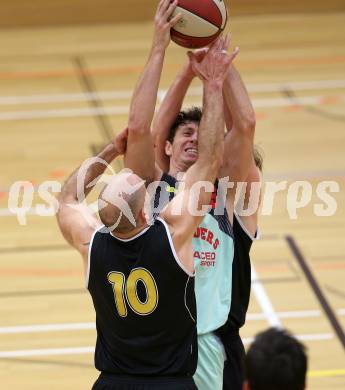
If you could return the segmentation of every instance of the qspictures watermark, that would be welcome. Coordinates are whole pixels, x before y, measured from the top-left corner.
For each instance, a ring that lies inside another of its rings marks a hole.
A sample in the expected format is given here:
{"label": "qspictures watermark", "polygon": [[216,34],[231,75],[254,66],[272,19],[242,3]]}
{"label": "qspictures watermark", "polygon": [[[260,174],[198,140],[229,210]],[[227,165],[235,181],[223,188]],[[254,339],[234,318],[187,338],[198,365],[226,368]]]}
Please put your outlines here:
{"label": "qspictures watermark", "polygon": [[[340,184],[335,181],[321,181],[314,185],[307,181],[272,181],[248,183],[244,182],[237,183],[231,182],[229,178],[223,178],[219,180],[218,191],[211,196],[215,215],[223,215],[225,208],[225,201],[227,193],[230,189],[236,188],[235,201],[237,214],[241,216],[250,216],[259,210],[259,215],[266,216],[272,215],[274,211],[274,206],[277,201],[277,195],[282,196],[287,213],[290,219],[295,220],[299,218],[299,211],[312,205],[314,215],[318,217],[331,217],[336,214],[338,207],[334,194],[340,193]],[[56,215],[60,206],[56,196],[62,191],[62,184],[57,181],[46,181],[35,187],[30,181],[17,181],[10,186],[8,197],[8,215],[15,215],[20,225],[28,225],[28,215],[34,215],[42,217],[51,217]],[[158,204],[153,205],[152,213],[157,213],[169,201],[169,192],[177,192],[177,189],[171,187],[167,182],[155,182],[148,185],[147,192],[152,199],[158,187],[160,187],[160,196]],[[206,182],[195,182],[190,192],[194,199],[203,191],[211,192],[214,188],[214,184]],[[195,207],[195,201],[191,202],[188,211],[193,215],[208,212]],[[97,202],[87,205],[92,212],[97,212]],[[82,201],[86,205],[85,195]],[[125,214],[129,211],[123,210]],[[176,210],[177,215],[180,210]]]}

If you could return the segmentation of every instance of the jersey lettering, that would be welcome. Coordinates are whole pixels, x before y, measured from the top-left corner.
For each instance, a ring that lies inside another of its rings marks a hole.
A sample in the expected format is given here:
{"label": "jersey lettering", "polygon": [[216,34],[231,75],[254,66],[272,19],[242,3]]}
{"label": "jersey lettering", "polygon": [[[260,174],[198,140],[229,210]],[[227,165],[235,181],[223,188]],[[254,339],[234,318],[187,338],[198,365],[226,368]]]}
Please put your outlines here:
{"label": "jersey lettering", "polygon": [[194,238],[198,238],[209,243],[215,250],[217,249],[220,243],[217,237],[215,240],[214,233],[208,229],[204,227],[198,227],[194,235]]}

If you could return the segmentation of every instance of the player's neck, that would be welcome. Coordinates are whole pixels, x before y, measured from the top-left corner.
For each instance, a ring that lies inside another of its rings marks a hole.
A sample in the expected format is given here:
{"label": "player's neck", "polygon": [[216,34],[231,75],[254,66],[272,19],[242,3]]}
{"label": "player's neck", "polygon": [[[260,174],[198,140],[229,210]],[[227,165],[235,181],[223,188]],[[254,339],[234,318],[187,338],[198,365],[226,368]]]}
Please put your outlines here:
{"label": "player's neck", "polygon": [[182,163],[178,163],[172,160],[170,160],[169,173],[169,175],[175,178],[176,179],[178,178],[178,174],[182,172],[183,173],[187,171],[189,167],[187,164]]}
{"label": "player's neck", "polygon": [[144,230],[145,229],[150,226],[148,223],[144,223],[144,224],[132,230],[131,232],[127,233],[120,233],[116,232],[116,233],[113,232],[112,234],[116,237],[122,239],[129,239],[134,237]]}

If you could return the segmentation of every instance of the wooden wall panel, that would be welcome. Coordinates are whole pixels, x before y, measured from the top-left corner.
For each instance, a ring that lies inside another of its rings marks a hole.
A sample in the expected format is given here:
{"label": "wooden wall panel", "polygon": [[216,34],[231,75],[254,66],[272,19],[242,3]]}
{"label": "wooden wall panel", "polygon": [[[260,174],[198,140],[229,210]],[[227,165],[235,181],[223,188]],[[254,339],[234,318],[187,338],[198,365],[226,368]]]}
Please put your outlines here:
{"label": "wooden wall panel", "polygon": [[[134,22],[146,20],[150,20],[153,15],[157,0],[44,0],[1,0],[0,11],[0,27],[35,26],[63,25],[68,24]],[[242,0],[232,1],[226,0],[231,10],[232,15],[292,12],[327,12],[339,10],[345,10],[345,0],[330,0],[326,1],[318,0],[292,0],[288,1],[276,0]]]}

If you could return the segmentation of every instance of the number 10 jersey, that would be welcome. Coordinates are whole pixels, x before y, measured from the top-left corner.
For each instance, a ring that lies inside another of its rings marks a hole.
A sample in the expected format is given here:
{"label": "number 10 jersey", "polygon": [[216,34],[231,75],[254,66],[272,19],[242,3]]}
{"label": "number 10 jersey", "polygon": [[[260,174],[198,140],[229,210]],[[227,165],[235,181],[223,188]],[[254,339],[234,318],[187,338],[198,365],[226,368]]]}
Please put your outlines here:
{"label": "number 10 jersey", "polygon": [[195,372],[197,361],[196,308],[194,289],[194,276],[185,270],[175,251],[167,224],[159,217],[153,224],[131,239],[122,240],[109,233],[104,227],[95,232],[90,243],[87,286],[92,298],[96,313],[97,338],[95,356],[95,366],[99,371],[122,375],[157,376],[192,376]]}

